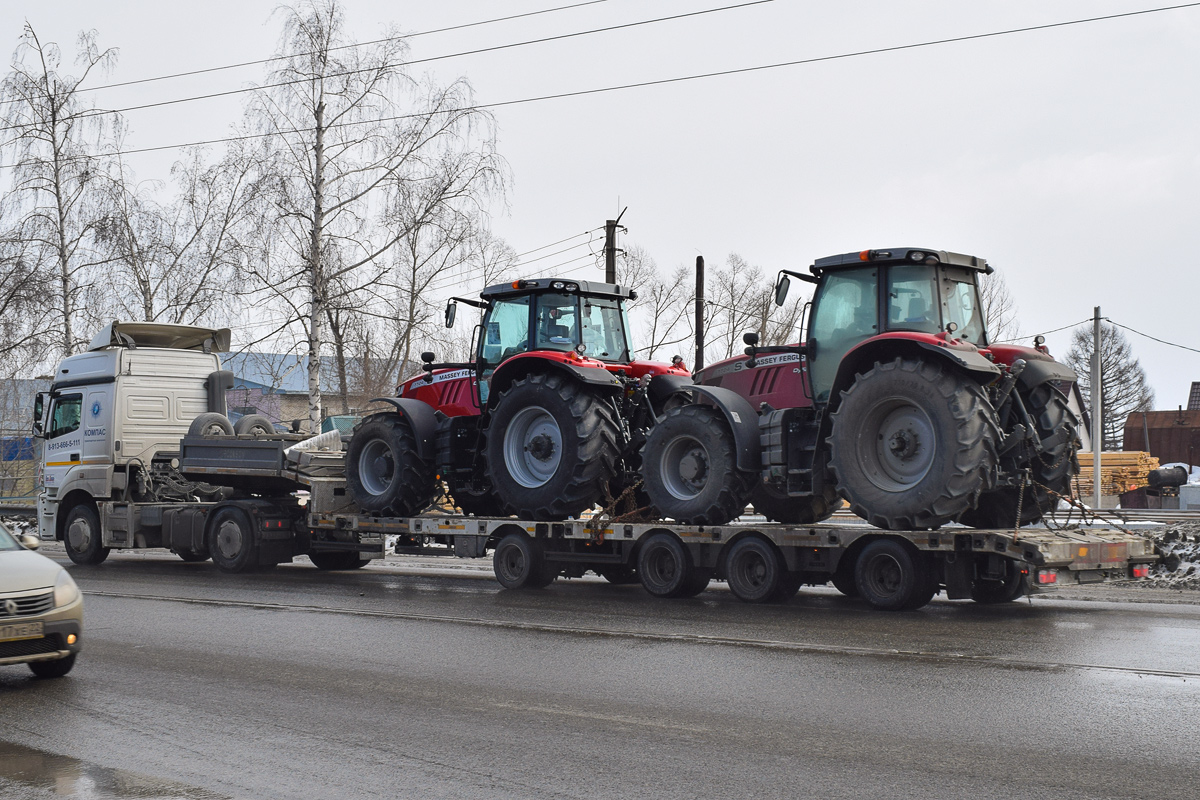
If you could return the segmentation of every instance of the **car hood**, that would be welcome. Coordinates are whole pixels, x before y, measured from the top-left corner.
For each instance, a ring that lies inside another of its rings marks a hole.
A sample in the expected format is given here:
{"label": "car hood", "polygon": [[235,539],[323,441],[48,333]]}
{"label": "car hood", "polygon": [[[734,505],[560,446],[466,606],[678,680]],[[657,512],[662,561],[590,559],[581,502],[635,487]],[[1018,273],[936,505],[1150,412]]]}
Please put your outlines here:
{"label": "car hood", "polygon": [[53,588],[62,567],[55,562],[29,549],[9,552],[0,552],[0,594],[26,591],[43,588],[48,589]]}

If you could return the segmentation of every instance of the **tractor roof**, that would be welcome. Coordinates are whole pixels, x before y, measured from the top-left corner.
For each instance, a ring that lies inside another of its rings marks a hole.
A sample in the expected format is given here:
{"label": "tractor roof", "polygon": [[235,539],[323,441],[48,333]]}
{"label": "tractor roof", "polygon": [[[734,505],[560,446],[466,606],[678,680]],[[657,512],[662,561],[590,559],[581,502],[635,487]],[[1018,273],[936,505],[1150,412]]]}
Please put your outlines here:
{"label": "tractor roof", "polygon": [[992,274],[993,270],[985,259],[974,256],[926,248],[900,247],[882,249],[866,250],[816,259],[810,269],[815,275],[825,271],[861,266],[867,263],[873,264],[888,263],[909,263],[940,264],[977,270],[986,274]]}
{"label": "tractor roof", "polygon": [[619,298],[632,298],[631,290],[619,285],[581,280],[558,278],[539,278],[535,279],[520,280],[486,287],[480,294],[481,298],[488,300],[499,297],[512,296],[551,291],[577,293],[585,295]]}

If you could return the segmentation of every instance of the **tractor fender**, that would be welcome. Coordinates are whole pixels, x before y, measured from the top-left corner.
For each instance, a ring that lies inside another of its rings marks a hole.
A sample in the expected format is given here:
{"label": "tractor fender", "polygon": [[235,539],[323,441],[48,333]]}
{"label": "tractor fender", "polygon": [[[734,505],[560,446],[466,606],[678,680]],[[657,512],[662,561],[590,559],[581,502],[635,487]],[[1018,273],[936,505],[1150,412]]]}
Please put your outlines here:
{"label": "tractor fender", "polygon": [[663,413],[665,403],[669,397],[693,385],[693,379],[687,376],[664,374],[660,374],[652,377],[647,390],[647,395],[656,414]]}
{"label": "tractor fender", "polygon": [[420,400],[409,398],[388,397],[384,398],[375,398],[370,402],[382,402],[392,405],[399,416],[408,420],[417,442],[418,454],[423,462],[433,464],[436,456],[436,435],[438,424],[436,413],[432,407]]}
{"label": "tractor fender", "polygon": [[1017,381],[1019,387],[1027,390],[1048,382],[1074,382],[1078,381],[1078,374],[1070,367],[1054,360],[1028,360]]}
{"label": "tractor fender", "polygon": [[965,372],[982,384],[990,383],[1001,374],[1001,369],[974,348],[947,344],[935,336],[921,336],[885,334],[868,340],[848,352],[839,366],[830,396],[831,405],[836,407],[840,392],[846,389],[854,382],[856,374],[869,370],[876,361],[890,361],[896,357],[929,358],[931,353],[948,362],[957,369]]}
{"label": "tractor fender", "polygon": [[513,358],[500,365],[491,376],[489,384],[489,402],[498,397],[519,378],[532,372],[554,370],[567,374],[575,380],[593,387],[610,389],[617,392],[623,385],[608,369],[594,367],[582,366],[552,359],[535,358]]}
{"label": "tractor fender", "polygon": [[754,408],[745,398],[733,391],[720,387],[695,384],[679,388],[681,393],[691,394],[695,402],[707,402],[722,412],[733,434],[737,451],[737,465],[739,469],[757,474],[762,471],[758,412]]}

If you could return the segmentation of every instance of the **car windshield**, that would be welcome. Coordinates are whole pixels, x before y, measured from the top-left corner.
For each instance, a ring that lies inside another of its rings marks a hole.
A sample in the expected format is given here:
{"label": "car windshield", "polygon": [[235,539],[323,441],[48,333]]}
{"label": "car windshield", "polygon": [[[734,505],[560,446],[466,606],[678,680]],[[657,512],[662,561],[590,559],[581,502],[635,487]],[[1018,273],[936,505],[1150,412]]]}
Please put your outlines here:
{"label": "car windshield", "polygon": [[0,523],[0,551],[19,550],[23,548],[4,526]]}

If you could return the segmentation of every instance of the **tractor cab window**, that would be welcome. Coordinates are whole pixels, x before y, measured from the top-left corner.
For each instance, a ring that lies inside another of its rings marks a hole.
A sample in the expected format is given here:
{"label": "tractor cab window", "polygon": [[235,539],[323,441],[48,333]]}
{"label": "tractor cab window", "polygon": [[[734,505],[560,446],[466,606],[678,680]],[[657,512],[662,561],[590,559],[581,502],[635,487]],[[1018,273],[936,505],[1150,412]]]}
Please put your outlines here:
{"label": "tractor cab window", "polygon": [[586,346],[585,355],[599,360],[625,362],[629,360],[629,345],[627,334],[626,316],[618,300],[611,298],[584,297],[580,299],[583,307],[582,322],[582,342]]}
{"label": "tractor cab window", "polygon": [[520,296],[512,298],[495,300],[488,311],[483,328],[479,356],[486,369],[494,368],[507,358],[520,353],[527,352],[530,348],[529,333],[529,296]]}
{"label": "tractor cab window", "polygon": [[891,266],[888,272],[888,313],[887,326],[889,330],[918,331],[928,333],[937,333],[942,329],[937,288],[937,267],[922,265]]}
{"label": "tractor cab window", "polygon": [[49,433],[48,431],[47,438],[54,439],[76,431],[80,425],[82,401],[82,394],[67,394],[55,398]]}
{"label": "tractor cab window", "polygon": [[945,268],[942,282],[942,301],[946,323],[954,322],[957,327],[954,336],[980,346],[987,345],[985,325],[977,287],[972,273],[965,269]]}
{"label": "tractor cab window", "polygon": [[823,278],[814,309],[809,334],[810,354],[810,375],[818,403],[827,400],[842,357],[853,347],[878,332],[877,270],[869,267],[843,270],[827,273]]}
{"label": "tractor cab window", "polygon": [[580,340],[580,327],[578,297],[574,295],[547,293],[538,296],[535,317],[535,329],[536,335],[534,349],[568,351],[573,350]]}

